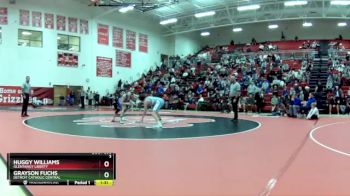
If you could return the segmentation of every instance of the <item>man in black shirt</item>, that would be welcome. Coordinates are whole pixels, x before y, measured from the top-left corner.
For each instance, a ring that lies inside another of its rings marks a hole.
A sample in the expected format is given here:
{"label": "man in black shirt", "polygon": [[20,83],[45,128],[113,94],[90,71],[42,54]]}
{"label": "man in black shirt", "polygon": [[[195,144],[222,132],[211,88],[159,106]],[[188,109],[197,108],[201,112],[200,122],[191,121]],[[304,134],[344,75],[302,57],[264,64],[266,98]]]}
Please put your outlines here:
{"label": "man in black shirt", "polygon": [[341,114],[345,114],[346,112],[346,99],[342,93],[339,99],[339,103],[340,111]]}
{"label": "man in black shirt", "polygon": [[22,94],[23,100],[22,111],[21,116],[24,117],[28,117],[29,115],[27,113],[28,106],[29,104],[29,100],[31,93],[30,77],[28,76],[26,76],[26,80],[24,84],[22,86]]}
{"label": "man in black shirt", "polygon": [[346,96],[348,97],[345,99],[344,98],[345,101],[346,110],[345,108],[345,114],[348,114],[349,116],[350,112],[350,96]]}
{"label": "man in black shirt", "polygon": [[319,108],[320,106],[321,108],[321,103],[322,95],[324,88],[321,82],[322,81],[318,81],[317,85],[315,89],[315,98],[317,102]]}

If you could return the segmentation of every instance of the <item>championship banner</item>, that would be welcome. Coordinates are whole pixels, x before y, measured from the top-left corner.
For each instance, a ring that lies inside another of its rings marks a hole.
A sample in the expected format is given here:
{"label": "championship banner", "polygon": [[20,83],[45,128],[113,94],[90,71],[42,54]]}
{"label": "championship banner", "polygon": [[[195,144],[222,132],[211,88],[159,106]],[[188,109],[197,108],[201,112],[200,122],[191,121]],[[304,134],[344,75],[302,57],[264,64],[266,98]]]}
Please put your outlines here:
{"label": "championship banner", "polygon": [[140,32],[139,37],[139,51],[142,52],[143,52],[147,53],[148,51],[148,35],[145,34],[141,34]]}
{"label": "championship banner", "polygon": [[7,25],[8,23],[8,9],[6,8],[0,7],[0,25]]}
{"label": "championship banner", "polygon": [[37,27],[41,28],[42,26],[42,13],[40,12],[32,11],[32,25],[33,27]]}
{"label": "championship banner", "polygon": [[98,44],[107,45],[109,45],[109,27],[108,25],[98,24]]}
{"label": "championship banner", "polygon": [[77,18],[73,18],[69,17],[68,20],[68,28],[69,32],[76,33],[78,32],[78,20]]}
{"label": "championship banner", "polygon": [[123,29],[121,28],[115,27],[114,26],[112,31],[113,33],[113,47],[119,48],[123,48]]}
{"label": "championship banner", "polygon": [[[23,101],[21,94],[22,94],[21,87],[19,86],[0,86],[0,105],[3,106],[15,105],[19,105],[24,102]],[[53,104],[54,92],[53,88],[39,87],[32,87],[32,91],[31,93],[32,95],[29,102],[32,103],[34,99],[34,101],[40,100],[45,105],[51,105]]]}
{"label": "championship banner", "polygon": [[131,52],[127,52],[118,50],[116,50],[116,66],[123,67],[125,67],[130,68],[131,66]]}
{"label": "championship banner", "polygon": [[20,25],[25,26],[29,26],[30,20],[30,12],[27,10],[20,10],[20,18],[19,16]]}
{"label": "championship banner", "polygon": [[126,48],[130,50],[135,50],[136,48],[136,32],[130,31],[131,30],[127,30],[126,33]]}
{"label": "championship banner", "polygon": [[57,21],[56,22],[57,30],[64,31],[66,31],[66,17],[64,16],[57,15],[56,18]]}
{"label": "championship banner", "polygon": [[96,61],[96,76],[99,77],[112,77],[112,58],[101,57],[97,56]]}
{"label": "championship banner", "polygon": [[89,29],[88,20],[86,20],[80,19],[80,34],[89,34]]}
{"label": "championship banner", "polygon": [[77,68],[78,66],[78,56],[77,54],[61,52],[58,52],[58,66],[67,67],[72,67]]}
{"label": "championship banner", "polygon": [[45,28],[50,29],[54,29],[54,16],[53,14],[45,13]]}

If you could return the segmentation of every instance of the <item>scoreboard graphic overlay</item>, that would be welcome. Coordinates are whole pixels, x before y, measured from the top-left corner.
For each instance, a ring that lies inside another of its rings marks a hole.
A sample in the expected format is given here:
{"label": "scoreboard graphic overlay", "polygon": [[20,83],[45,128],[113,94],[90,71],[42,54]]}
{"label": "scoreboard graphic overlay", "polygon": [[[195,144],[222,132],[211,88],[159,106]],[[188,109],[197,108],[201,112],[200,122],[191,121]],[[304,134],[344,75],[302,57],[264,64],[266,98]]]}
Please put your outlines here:
{"label": "scoreboard graphic overlay", "polygon": [[7,177],[10,182],[10,185],[62,185],[85,186],[112,186],[116,177],[116,157],[115,153],[8,153]]}

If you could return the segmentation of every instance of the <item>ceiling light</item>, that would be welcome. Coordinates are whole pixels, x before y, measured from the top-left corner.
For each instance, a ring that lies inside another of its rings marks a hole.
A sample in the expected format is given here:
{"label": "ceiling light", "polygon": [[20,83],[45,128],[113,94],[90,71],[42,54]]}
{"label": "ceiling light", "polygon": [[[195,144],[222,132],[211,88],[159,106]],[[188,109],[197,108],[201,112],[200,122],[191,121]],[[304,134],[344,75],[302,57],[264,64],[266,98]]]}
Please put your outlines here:
{"label": "ceiling light", "polygon": [[22,35],[27,36],[32,35],[32,33],[27,31],[23,31],[22,34]]}
{"label": "ceiling light", "polygon": [[202,31],[201,36],[209,36],[210,34],[210,32],[203,32]]}
{"label": "ceiling light", "polygon": [[340,1],[342,0],[333,0],[335,1],[331,1],[330,4],[333,5],[350,5],[350,1],[348,0]]}
{"label": "ceiling light", "polygon": [[273,25],[269,25],[268,28],[271,29],[275,29],[279,27],[277,24],[271,24]]}
{"label": "ceiling light", "polygon": [[260,8],[260,5],[256,4],[252,4],[254,5],[240,6],[236,8],[238,9],[236,10],[241,11],[256,10]]}
{"label": "ceiling light", "polygon": [[209,12],[204,12],[195,14],[195,17],[198,18],[209,16],[211,16],[215,15],[216,12],[214,11],[207,11]]}
{"label": "ceiling light", "polygon": [[347,23],[345,22],[339,22],[338,25],[339,27],[343,27],[347,26]]}
{"label": "ceiling light", "polygon": [[303,25],[305,27],[311,27],[313,24],[310,22],[304,22]]}
{"label": "ceiling light", "polygon": [[239,27],[237,28],[233,28],[233,32],[241,32],[242,30],[243,29]]}
{"label": "ceiling light", "polygon": [[165,25],[173,23],[176,23],[177,21],[177,19],[176,18],[172,18],[170,19],[164,20],[160,22],[161,25]]}
{"label": "ceiling light", "polygon": [[284,5],[287,6],[298,6],[305,5],[309,2],[308,1],[304,1],[300,0],[301,1],[288,1],[284,2]]}
{"label": "ceiling light", "polygon": [[125,13],[134,9],[134,5],[128,5],[130,6],[123,7],[119,9],[119,12],[124,13]]}

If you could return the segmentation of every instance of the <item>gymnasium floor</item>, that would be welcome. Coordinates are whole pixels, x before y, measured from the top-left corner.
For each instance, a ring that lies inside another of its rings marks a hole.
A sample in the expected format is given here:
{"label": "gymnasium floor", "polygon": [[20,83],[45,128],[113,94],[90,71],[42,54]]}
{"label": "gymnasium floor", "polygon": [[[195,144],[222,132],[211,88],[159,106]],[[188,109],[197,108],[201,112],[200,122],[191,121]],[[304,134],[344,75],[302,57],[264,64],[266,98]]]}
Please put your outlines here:
{"label": "gymnasium floor", "polygon": [[148,117],[144,125],[137,124],[138,112],[132,112],[124,125],[110,123],[113,114],[109,109],[81,111],[74,109],[31,112],[28,119],[19,118],[19,112],[8,108],[0,111],[1,134],[0,141],[0,153],[5,159],[8,152],[115,152],[117,156],[117,179],[114,187],[79,187],[47,186],[27,186],[32,195],[148,195],[152,196],[181,195],[344,195],[350,195],[349,179],[350,175],[350,133],[349,128],[350,120],[349,116],[323,116],[317,121],[311,121],[281,117],[262,116],[241,114],[238,122],[230,122],[231,114],[225,114],[209,112],[180,112],[164,111],[163,115],[166,123],[163,129],[152,129],[152,120]]}

